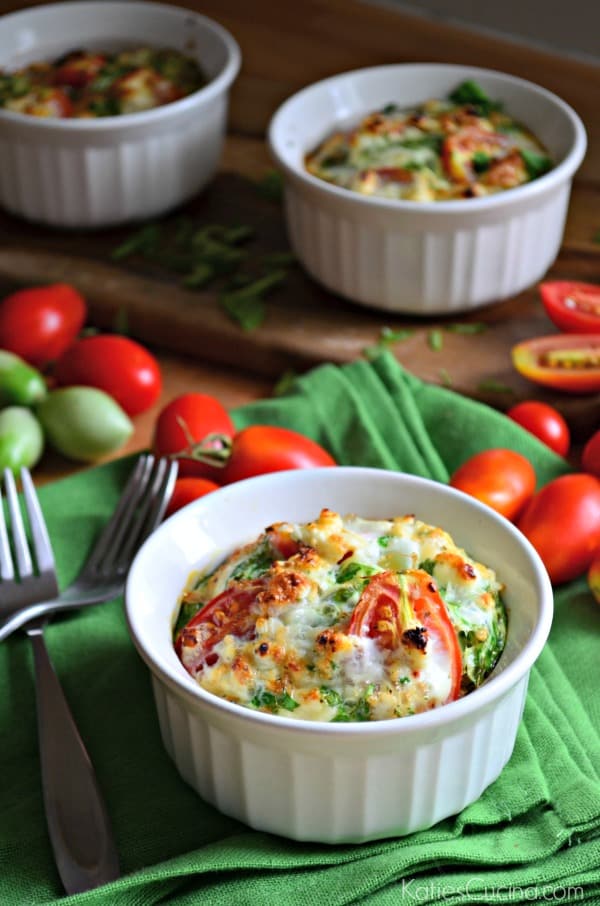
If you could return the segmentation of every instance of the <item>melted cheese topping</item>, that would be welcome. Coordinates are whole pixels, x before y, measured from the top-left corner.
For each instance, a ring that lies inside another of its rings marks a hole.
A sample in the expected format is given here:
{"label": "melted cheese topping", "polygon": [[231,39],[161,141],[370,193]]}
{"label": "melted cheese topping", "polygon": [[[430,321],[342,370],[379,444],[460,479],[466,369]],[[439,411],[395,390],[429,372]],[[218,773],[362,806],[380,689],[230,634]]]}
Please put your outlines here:
{"label": "melted cheese topping", "polygon": [[[492,570],[469,557],[444,530],[424,523],[410,515],[390,520],[369,521],[353,515],[343,517],[325,508],[316,520],[308,524],[282,523],[269,527],[256,541],[237,550],[209,575],[200,577],[182,597],[174,641],[183,664],[205,690],[245,706],[305,720],[334,721],[378,720],[400,717],[443,705],[456,691],[456,667],[446,637],[433,620],[417,619],[401,589],[404,577],[415,577],[441,599],[444,621],[460,642],[462,694],[479,685],[492,669],[504,646],[507,620],[500,596],[501,586]],[[359,618],[379,574],[401,603],[400,632],[390,636],[384,599],[376,598],[379,609]]]}
{"label": "melted cheese topping", "polygon": [[457,88],[447,100],[432,99],[415,108],[404,110],[393,104],[369,114],[354,128],[347,132],[337,132],[325,139],[305,160],[307,170],[319,178],[363,195],[423,202],[487,196],[525,183],[549,170],[552,163],[544,147],[528,129],[503,112],[500,104],[490,101],[475,83],[467,82]]}
{"label": "melted cheese topping", "polygon": [[141,47],[114,53],[74,51],[53,62],[35,62],[15,72],[0,72],[0,106],[15,112],[41,117],[80,118],[92,118],[142,112],[177,100],[201,88],[207,80],[195,60],[174,49]]}

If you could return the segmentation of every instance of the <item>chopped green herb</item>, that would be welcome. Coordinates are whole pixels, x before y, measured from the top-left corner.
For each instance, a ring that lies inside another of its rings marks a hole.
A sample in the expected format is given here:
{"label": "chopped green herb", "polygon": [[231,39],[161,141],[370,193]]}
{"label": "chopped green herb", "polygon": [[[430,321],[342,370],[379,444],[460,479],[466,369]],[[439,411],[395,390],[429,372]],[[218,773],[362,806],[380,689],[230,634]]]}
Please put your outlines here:
{"label": "chopped green herb", "polygon": [[411,150],[425,149],[429,149],[437,154],[440,153],[444,139],[444,135],[429,134],[418,137],[404,139],[397,143],[400,147]]}
{"label": "chopped green herb", "polygon": [[436,563],[436,561],[432,559],[427,559],[419,563],[419,569],[426,571],[429,575],[433,576],[434,571]]}
{"label": "chopped green herb", "polygon": [[413,336],[415,331],[409,328],[395,330],[389,327],[383,327],[381,331],[380,340],[388,344],[403,341]]}
{"label": "chopped green herb", "polygon": [[475,151],[472,159],[474,171],[479,174],[488,170],[492,161],[492,157],[484,152]]}
{"label": "chopped green herb", "polygon": [[472,80],[467,80],[459,85],[448,97],[454,103],[461,106],[466,105],[476,107],[478,115],[483,116],[487,116],[494,111],[499,111],[503,108],[500,102],[492,101],[478,83]]}
{"label": "chopped green herb", "polygon": [[341,166],[347,163],[348,159],[348,151],[341,147],[335,150],[321,161],[322,166],[327,167],[332,167]]}
{"label": "chopped green herb", "polygon": [[150,223],[131,235],[112,252],[112,259],[118,261],[136,254],[144,257],[154,265],[182,275],[182,285],[191,290],[200,290],[218,281],[219,303],[231,319],[235,321],[245,330],[253,330],[262,323],[266,315],[264,297],[268,291],[284,281],[286,274],[284,268],[296,260],[291,252],[284,250],[257,256],[245,272],[239,269],[249,258],[248,249],[239,247],[255,235],[254,227],[244,224],[227,225],[216,223],[206,223],[200,226],[188,217],[181,217],[168,224]]}
{"label": "chopped green herb", "polygon": [[413,336],[415,332],[414,329],[399,329],[395,330],[389,327],[383,327],[377,340],[376,343],[363,349],[363,354],[368,360],[372,360],[384,352],[388,347],[394,343],[403,341]]}
{"label": "chopped green herb", "polygon": [[326,687],[321,687],[320,691],[321,699],[327,704],[332,707],[336,706],[341,704],[343,700],[340,694],[336,690]]}
{"label": "chopped green herb", "polygon": [[222,288],[226,291],[237,289],[247,286],[253,282],[256,278],[254,275],[244,272],[239,272],[231,275]]}
{"label": "chopped green herb", "polygon": [[373,684],[369,684],[359,700],[352,702],[339,702],[336,715],[331,722],[362,722],[370,720],[371,714],[370,705],[367,698],[372,695],[374,688]]}
{"label": "chopped green herb", "polygon": [[488,325],[482,322],[466,322],[464,323],[455,323],[446,325],[445,330],[454,333],[468,335],[473,335],[481,333],[488,329]]}
{"label": "chopped green herb", "polygon": [[230,245],[235,245],[247,241],[255,236],[255,230],[251,226],[245,225],[238,225],[225,230],[223,234],[223,242]]}
{"label": "chopped green herb", "polygon": [[400,111],[399,106],[395,103],[387,103],[381,110],[382,115],[391,115]]}
{"label": "chopped green herb", "polygon": [[386,548],[388,547],[391,540],[392,540],[392,536],[390,535],[383,535],[378,538],[378,543],[380,547]]}
{"label": "chopped green herb", "polygon": [[179,633],[202,608],[205,604],[188,601],[182,603],[175,624],[173,631],[174,640]]}
{"label": "chopped green herb", "polygon": [[342,565],[339,570],[337,576],[337,582],[341,584],[345,583],[357,577],[363,578],[371,576],[379,571],[378,569],[361,563],[353,562],[346,566]]}
{"label": "chopped green herb", "polygon": [[112,252],[111,256],[113,260],[121,260],[137,253],[141,253],[148,254],[156,249],[161,237],[161,229],[159,225],[151,222],[133,234]]}
{"label": "chopped green herb", "polygon": [[334,602],[340,604],[346,603],[356,595],[356,589],[350,586],[344,586],[339,588],[334,592],[333,597]]}
{"label": "chopped green herb", "polygon": [[264,175],[264,177],[255,183],[257,191],[270,201],[279,202],[283,199],[283,176],[279,171],[271,170]]}
{"label": "chopped green herb", "polygon": [[114,333],[124,336],[127,336],[129,332],[129,316],[127,308],[121,305],[116,311],[113,322],[113,329]]}
{"label": "chopped green herb", "polygon": [[228,293],[222,293],[219,299],[219,303],[232,320],[236,321],[244,331],[251,331],[262,324],[266,316],[266,310],[263,300],[264,295],[271,289],[283,282],[286,274],[282,271],[274,271],[257,280],[245,287]]}
{"label": "chopped green herb", "polygon": [[31,90],[31,84],[27,76],[8,73],[0,76],[0,104],[4,104],[7,101],[24,96]]}
{"label": "chopped green herb", "polygon": [[401,677],[398,682],[401,684],[406,684],[410,682],[410,677],[406,676],[402,677]]}
{"label": "chopped green herb", "polygon": [[266,573],[270,568],[273,562],[273,555],[269,543],[265,541],[261,546],[257,547],[248,557],[238,563],[231,574],[231,579],[240,581],[258,578]]}
{"label": "chopped green herb", "polygon": [[260,691],[251,699],[250,704],[256,708],[265,708],[273,712],[275,712],[281,708],[292,711],[299,707],[299,703],[297,702],[286,692],[276,695],[263,689]]}
{"label": "chopped green herb", "polygon": [[296,256],[291,252],[276,252],[263,255],[260,259],[260,265],[265,269],[269,270],[274,268],[278,268],[290,266],[296,263]]}
{"label": "chopped green herb", "polygon": [[443,335],[440,329],[435,329],[428,332],[428,344],[430,348],[434,351],[440,351],[443,346]]}
{"label": "chopped green herb", "polygon": [[376,344],[366,347],[364,347],[362,351],[365,358],[369,361],[371,361],[375,359],[384,352],[387,347],[382,344]]}
{"label": "chopped green herb", "polygon": [[199,289],[207,285],[215,276],[214,268],[208,262],[199,262],[194,268],[182,281],[185,287],[191,289]]}
{"label": "chopped green herb", "polygon": [[477,387],[478,390],[502,393],[509,393],[514,394],[515,390],[508,385],[493,379],[487,379],[480,382]]}
{"label": "chopped green herb", "polygon": [[103,98],[99,98],[90,102],[89,107],[90,111],[99,117],[112,116],[119,115],[121,112],[121,103],[119,99],[115,97],[108,96]]}
{"label": "chopped green herb", "polygon": [[441,368],[438,373],[443,386],[450,388],[453,386],[452,379],[447,369]]}
{"label": "chopped green herb", "polygon": [[548,156],[526,149],[521,149],[521,155],[525,164],[530,180],[535,179],[547,172],[552,168],[552,161]]}
{"label": "chopped green herb", "polygon": [[297,372],[292,369],[287,369],[279,379],[273,389],[272,395],[276,397],[284,395],[292,388],[298,376]]}

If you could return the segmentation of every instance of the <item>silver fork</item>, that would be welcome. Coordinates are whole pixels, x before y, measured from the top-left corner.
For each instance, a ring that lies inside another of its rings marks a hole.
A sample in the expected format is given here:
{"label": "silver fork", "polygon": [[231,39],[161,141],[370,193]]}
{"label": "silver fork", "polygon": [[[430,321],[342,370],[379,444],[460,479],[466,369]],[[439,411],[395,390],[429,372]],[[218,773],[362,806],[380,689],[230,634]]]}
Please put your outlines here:
{"label": "silver fork", "polygon": [[[43,638],[45,613],[26,629],[33,643],[35,669],[39,743],[44,799],[49,832],[59,874],[67,893],[79,893],[119,877],[118,857],[107,812],[92,765],[49,657]],[[138,546],[161,520],[171,493],[177,470],[176,464],[143,455],[138,461],[114,513],[95,545],[93,551],[75,582],[63,593],[70,607],[76,605],[76,589],[90,603],[112,598],[121,590],[129,564]],[[42,514],[29,473],[22,471],[22,482],[38,573],[34,571],[12,474],[4,473],[16,567],[12,560],[7,530],[0,501],[0,589],[3,609],[13,593],[29,610],[33,593],[54,594],[58,591],[51,548]],[[103,592],[93,592],[94,582],[101,582]]]}
{"label": "silver fork", "polygon": [[60,594],[38,602],[15,607],[0,606],[0,613],[11,614],[0,623],[0,642],[32,620],[60,612],[110,600],[122,592],[127,572],[134,554],[142,542],[161,521],[173,488],[177,473],[177,462],[164,459],[156,460],[152,455],[142,455],[138,460],[113,514],[76,579]]}

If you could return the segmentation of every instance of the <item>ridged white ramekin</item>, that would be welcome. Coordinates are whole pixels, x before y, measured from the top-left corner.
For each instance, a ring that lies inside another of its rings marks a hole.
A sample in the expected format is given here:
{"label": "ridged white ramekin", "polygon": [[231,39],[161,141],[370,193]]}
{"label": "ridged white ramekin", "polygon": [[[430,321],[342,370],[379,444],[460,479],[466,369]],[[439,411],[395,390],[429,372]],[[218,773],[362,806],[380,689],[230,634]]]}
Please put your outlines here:
{"label": "ridged white ramekin", "polygon": [[[296,839],[326,842],[355,842],[406,834],[433,824],[472,803],[499,774],[511,756],[523,709],[529,673],[547,638],[552,618],[552,591],[546,571],[531,545],[509,522],[470,497],[433,481],[381,470],[342,467],[277,473],[227,486],[176,513],[149,538],[136,557],[126,586],[126,612],[132,639],[151,672],[163,743],[184,779],[210,804],[253,827]],[[414,513],[419,518],[447,529],[472,555],[494,568],[506,587],[505,599],[509,614],[507,645],[495,672],[478,690],[455,702],[429,712],[395,720],[356,724],[310,723],[249,710],[206,692],[186,673],[173,650],[171,631],[177,599],[193,570],[217,563],[232,549],[258,535],[268,525],[280,520],[313,520],[324,505],[340,512],[378,518]]]}
{"label": "ridged white ramekin", "polygon": [[88,0],[33,7],[0,19],[0,68],[13,69],[37,60],[52,59],[71,49],[114,50],[129,46],[173,47],[196,57],[210,81],[193,95],[155,109],[128,115],[90,119],[37,118],[0,109],[0,206],[28,219],[62,227],[100,227],[159,215],[193,196],[211,179],[217,167],[225,133],[229,89],[240,67],[241,53],[233,37],[217,23],[188,9],[137,0]]}
{"label": "ridged white ramekin", "polygon": [[[364,305],[395,311],[427,315],[465,311],[514,295],[541,278],[557,255],[562,238],[572,178],[586,151],[586,133],[578,115],[561,99],[535,84],[499,72],[457,65],[401,64],[364,69],[335,76],[307,87],[290,98],[276,111],[269,128],[269,143],[273,157],[284,173],[287,226],[293,248],[308,272],[328,288]],[[475,79],[492,98],[503,102],[508,113],[525,123],[541,140],[557,163],[553,170],[528,184],[487,198],[425,203],[368,197],[338,187],[312,176],[304,166],[305,155],[331,132],[350,128],[367,113],[393,102],[409,107],[433,97],[445,98],[452,89],[466,79]]]}

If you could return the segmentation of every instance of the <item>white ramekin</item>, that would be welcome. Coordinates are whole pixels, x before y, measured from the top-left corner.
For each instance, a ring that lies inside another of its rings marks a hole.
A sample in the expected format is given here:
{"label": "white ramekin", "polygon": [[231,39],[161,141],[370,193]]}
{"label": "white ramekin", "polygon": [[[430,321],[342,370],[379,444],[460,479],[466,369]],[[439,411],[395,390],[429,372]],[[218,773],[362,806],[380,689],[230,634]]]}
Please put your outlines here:
{"label": "white ramekin", "polygon": [[[126,586],[126,611],[131,637],[151,672],[163,742],[183,778],[210,804],[253,827],[296,839],[326,842],[356,842],[404,834],[433,825],[477,799],[510,759],[523,709],[529,673],[549,634],[553,607],[551,584],[538,555],[517,528],[482,504],[446,486],[409,475],[373,469],[342,467],[274,473],[228,486],[191,504],[166,521],[146,542],[135,559]],[[473,555],[494,568],[506,586],[505,598],[509,614],[507,645],[498,665],[484,685],[464,698],[433,711],[401,719],[359,724],[310,723],[249,710],[205,692],[185,671],[172,648],[171,631],[177,599],[193,570],[215,564],[236,546],[257,536],[267,525],[279,520],[313,520],[322,507],[377,518],[413,513],[425,521],[444,527]]]}
{"label": "white ramekin", "polygon": [[[289,238],[299,259],[313,277],[330,289],[361,305],[425,315],[445,314],[472,309],[516,294],[542,277],[557,255],[563,234],[572,178],[586,150],[586,132],[577,114],[561,99],[535,84],[499,72],[456,65],[426,64],[398,64],[365,69],[334,76],[305,88],[283,103],[272,119],[269,129],[270,150],[285,179],[285,204]],[[492,98],[504,102],[506,111],[529,126],[547,148],[557,164],[548,174],[526,185],[486,198],[427,203],[366,197],[322,181],[306,171],[304,159],[330,132],[351,128],[367,113],[393,102],[409,107],[432,97],[444,97],[462,81],[475,79]]]}
{"label": "white ramekin", "polygon": [[210,80],[206,86],[186,98],[149,111],[99,119],[38,118],[0,109],[0,206],[28,219],[62,227],[100,227],[159,215],[193,196],[208,182],[216,170],[225,133],[229,89],[240,67],[241,54],[234,38],[217,23],[188,9],[137,0],[88,0],[36,6],[0,18],[0,68],[12,70],[35,60],[54,59],[69,50],[82,48],[114,50],[133,45],[177,48],[196,57]]}

